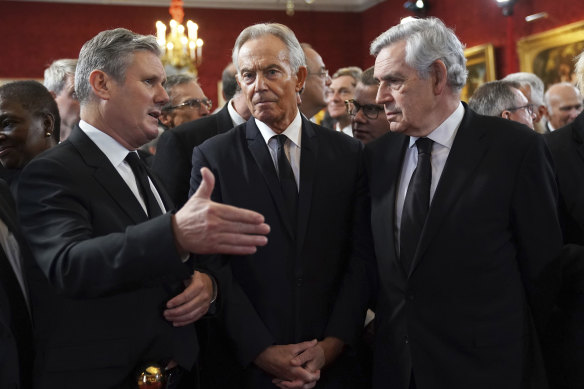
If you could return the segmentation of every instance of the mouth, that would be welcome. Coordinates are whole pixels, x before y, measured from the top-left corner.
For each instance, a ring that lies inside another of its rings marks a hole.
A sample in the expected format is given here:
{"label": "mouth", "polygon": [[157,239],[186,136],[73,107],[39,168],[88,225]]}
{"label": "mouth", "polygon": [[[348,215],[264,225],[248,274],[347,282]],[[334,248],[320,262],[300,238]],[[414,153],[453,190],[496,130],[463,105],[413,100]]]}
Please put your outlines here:
{"label": "mouth", "polygon": [[8,153],[12,151],[15,148],[12,146],[1,146],[0,149],[0,157],[3,156]]}
{"label": "mouth", "polygon": [[160,118],[161,112],[157,110],[155,111],[149,112],[148,115],[152,117],[157,120],[158,120],[159,116]]}

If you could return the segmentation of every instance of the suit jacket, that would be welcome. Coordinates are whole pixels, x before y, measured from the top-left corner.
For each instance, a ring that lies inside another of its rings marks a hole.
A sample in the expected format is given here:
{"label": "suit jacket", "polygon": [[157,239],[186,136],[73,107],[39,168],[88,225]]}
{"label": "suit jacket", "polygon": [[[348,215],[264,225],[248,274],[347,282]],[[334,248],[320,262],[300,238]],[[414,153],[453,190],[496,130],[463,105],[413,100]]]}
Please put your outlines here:
{"label": "suit jacket", "polygon": [[177,208],[182,207],[188,198],[192,165],[191,164],[193,148],[208,139],[218,134],[225,132],[234,127],[226,104],[220,111],[215,114],[191,121],[166,131],[161,135],[157,145],[157,150],[153,160],[152,168],[154,172],[158,174]]}
{"label": "suit jacket", "polygon": [[[0,281],[0,388],[32,388],[32,380],[31,375],[33,363],[33,342],[32,321],[22,291],[13,271],[6,271],[0,279],[4,280],[4,277],[11,277],[12,281],[5,284]],[[0,218],[17,240],[22,258],[30,258],[30,253],[21,235],[14,202],[7,184],[0,180]],[[10,263],[4,263],[0,268],[4,271],[11,268]],[[20,311],[16,313],[19,319],[13,316],[14,310]],[[4,256],[0,256],[0,260],[5,260]],[[26,269],[22,270],[26,275]],[[11,289],[16,286],[16,290]]]}
{"label": "suit jacket", "polygon": [[[169,213],[149,220],[134,195],[104,154],[77,126],[66,141],[40,155],[28,164],[21,174],[19,185],[19,208],[23,229],[37,260],[30,281],[33,309],[36,314],[37,359],[35,365],[35,385],[39,388],[75,387],[80,388],[133,387],[135,370],[140,364],[153,361],[163,363],[172,358],[188,369],[194,364],[197,348],[194,326],[175,328],[161,316],[165,303],[182,290],[182,280],[190,277],[192,269],[180,259],[175,246]],[[155,177],[151,176],[168,209],[173,205]]]}
{"label": "suit jacket", "polygon": [[[271,228],[267,244],[252,255],[229,259],[230,271],[219,280],[223,296],[222,325],[225,331],[225,348],[217,347],[216,368],[217,381],[213,387],[272,388],[271,378],[252,363],[259,353],[270,345],[295,343],[334,335],[351,345],[362,331],[367,301],[375,281],[372,275],[374,265],[368,217],[369,203],[362,159],[362,146],[358,141],[314,124],[303,117],[302,123],[299,198],[296,224],[289,218],[275,168],[266,144],[253,119],[196,147],[193,153],[192,192],[200,185],[200,168],[207,165],[216,177],[214,200],[262,213]],[[319,387],[344,387],[350,387],[351,372],[339,362],[323,372]]]}
{"label": "suit jacket", "polygon": [[545,136],[554,161],[560,195],[560,202],[564,226],[565,239],[566,243],[576,243],[584,246],[584,122],[584,113],[581,113],[572,123]]}
{"label": "suit jacket", "polygon": [[435,192],[412,265],[406,270],[397,256],[394,235],[396,191],[409,137],[398,133],[389,133],[366,146],[366,164],[369,175],[372,206],[372,226],[380,280],[376,309],[376,338],[374,362],[374,388],[407,389],[412,373],[419,388],[506,388],[545,387],[546,380],[533,321],[539,330],[544,326],[558,286],[558,265],[554,258],[561,246],[561,236],[556,208],[556,189],[548,151],[540,135],[517,123],[475,114],[465,104],[465,113]]}

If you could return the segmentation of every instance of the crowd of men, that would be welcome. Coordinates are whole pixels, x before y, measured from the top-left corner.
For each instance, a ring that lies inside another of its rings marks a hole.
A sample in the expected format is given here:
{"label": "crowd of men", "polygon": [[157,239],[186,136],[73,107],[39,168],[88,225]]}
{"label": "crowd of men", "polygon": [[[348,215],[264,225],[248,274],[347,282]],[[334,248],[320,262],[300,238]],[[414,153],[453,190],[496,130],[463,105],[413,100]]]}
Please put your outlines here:
{"label": "crowd of men", "polygon": [[[463,43],[440,19],[428,18],[399,23],[378,36],[369,47],[376,64],[365,71],[352,65],[330,74],[320,54],[281,23],[260,23],[245,28],[235,40],[231,62],[222,73],[224,106],[212,113],[212,104],[193,75],[165,73],[156,39],[121,28],[101,32],[84,44],[77,59],[56,60],[45,72],[45,82],[17,81],[0,87],[0,267],[0,388],[213,388],[424,388],[584,388],[584,118],[581,90],[564,82],[546,88],[536,74],[518,73],[479,86],[467,103],[460,100],[467,74]],[[579,88],[584,91],[584,53],[575,59]]]}

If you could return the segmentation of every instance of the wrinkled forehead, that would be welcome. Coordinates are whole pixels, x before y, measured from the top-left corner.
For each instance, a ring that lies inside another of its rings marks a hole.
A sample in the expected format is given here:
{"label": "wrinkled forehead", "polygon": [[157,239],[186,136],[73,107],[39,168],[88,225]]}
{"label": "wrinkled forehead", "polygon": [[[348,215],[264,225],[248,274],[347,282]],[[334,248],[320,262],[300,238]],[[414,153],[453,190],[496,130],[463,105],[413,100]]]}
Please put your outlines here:
{"label": "wrinkled forehead", "polygon": [[267,68],[271,66],[290,67],[290,53],[285,43],[278,38],[272,35],[264,35],[257,38],[251,39],[245,42],[240,48],[238,58],[238,65],[240,73],[245,67],[247,70]]}

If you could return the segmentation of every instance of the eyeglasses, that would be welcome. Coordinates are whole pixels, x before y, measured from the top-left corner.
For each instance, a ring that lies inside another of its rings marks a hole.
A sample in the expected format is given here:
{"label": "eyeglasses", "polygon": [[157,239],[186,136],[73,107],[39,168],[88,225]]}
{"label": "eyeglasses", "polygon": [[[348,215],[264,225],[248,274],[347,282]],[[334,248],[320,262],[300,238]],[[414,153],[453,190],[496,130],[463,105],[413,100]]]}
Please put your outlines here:
{"label": "eyeglasses", "polygon": [[203,104],[209,111],[212,107],[212,100],[206,98],[200,99],[196,98],[194,99],[190,99],[180,104],[173,106],[163,108],[164,111],[169,111],[180,108],[185,107],[193,108],[196,109],[200,109]]}
{"label": "eyeglasses", "polygon": [[530,116],[534,114],[534,105],[532,104],[527,104],[527,105],[516,107],[508,108],[505,110],[510,111],[515,111],[521,109],[526,109],[528,113]]}
{"label": "eyeglasses", "polygon": [[362,105],[353,99],[345,100],[345,104],[347,109],[348,114],[351,116],[356,116],[360,109],[362,110],[364,115],[369,119],[374,120],[378,118],[380,112],[384,110],[384,108],[380,106],[376,105],[370,105],[368,104]]}
{"label": "eyeglasses", "polygon": [[308,75],[314,75],[325,79],[330,77],[328,69],[321,69],[320,71],[316,72],[308,72]]}

